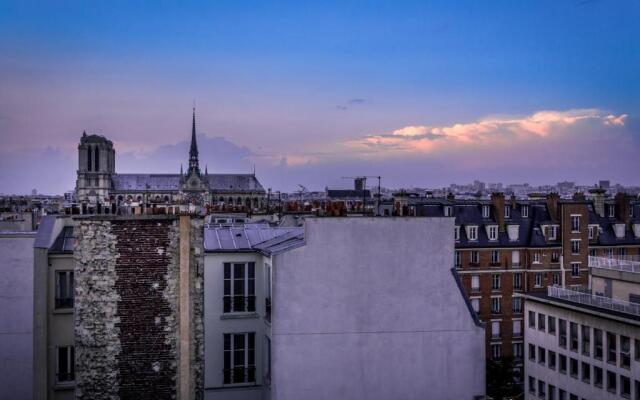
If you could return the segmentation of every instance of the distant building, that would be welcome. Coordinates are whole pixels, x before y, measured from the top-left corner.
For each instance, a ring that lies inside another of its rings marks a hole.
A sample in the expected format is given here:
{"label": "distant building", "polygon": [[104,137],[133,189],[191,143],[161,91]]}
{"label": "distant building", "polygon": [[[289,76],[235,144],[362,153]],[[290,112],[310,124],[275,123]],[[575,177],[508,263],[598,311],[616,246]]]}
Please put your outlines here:
{"label": "distant building", "polygon": [[307,218],[304,228],[220,227],[205,229],[205,305],[205,399],[334,399],[338,398],[397,399],[471,399],[485,395],[484,331],[466,300],[456,274],[449,266],[453,257],[453,239],[445,233],[453,228],[452,221],[441,218]]}
{"label": "distant building", "polygon": [[220,210],[227,209],[231,211],[250,210],[263,208],[265,200],[265,191],[254,174],[209,174],[206,168],[204,172],[200,170],[196,133],[195,109],[194,109],[190,150],[187,171],[176,174],[120,174],[115,171],[116,154],[111,141],[102,136],[83,134],[78,147],[79,166],[77,174],[76,191],[76,198],[82,214],[114,214],[122,207],[135,207],[141,214],[150,209],[161,209],[168,213],[180,211],[192,211],[196,208],[214,208]]}

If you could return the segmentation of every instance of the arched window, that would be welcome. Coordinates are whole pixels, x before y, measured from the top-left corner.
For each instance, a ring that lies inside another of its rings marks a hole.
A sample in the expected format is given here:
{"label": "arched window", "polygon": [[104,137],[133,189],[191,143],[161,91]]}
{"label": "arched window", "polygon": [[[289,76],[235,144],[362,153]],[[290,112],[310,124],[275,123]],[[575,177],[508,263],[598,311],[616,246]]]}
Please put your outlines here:
{"label": "arched window", "polygon": [[97,145],[95,148],[95,171],[99,171],[100,167],[99,161],[99,149]]}
{"label": "arched window", "polygon": [[87,158],[88,156],[87,163],[87,170],[90,171],[92,170],[92,149],[93,148],[89,147],[87,149]]}
{"label": "arched window", "polygon": [[169,196],[165,195],[164,197],[164,201],[165,203],[169,203]]}
{"label": "arched window", "polygon": [[242,201],[241,197],[238,197],[236,201],[237,206],[238,205],[242,205]]}
{"label": "arched window", "polygon": [[142,196],[140,195],[139,195],[136,197],[136,201],[139,202],[143,201],[142,200]]}

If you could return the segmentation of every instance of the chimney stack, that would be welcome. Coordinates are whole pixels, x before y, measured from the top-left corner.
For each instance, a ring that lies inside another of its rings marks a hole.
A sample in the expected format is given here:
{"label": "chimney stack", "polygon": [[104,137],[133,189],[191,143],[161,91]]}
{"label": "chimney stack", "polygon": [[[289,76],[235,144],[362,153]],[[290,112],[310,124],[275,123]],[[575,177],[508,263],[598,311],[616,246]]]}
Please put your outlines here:
{"label": "chimney stack", "polygon": [[625,229],[629,229],[630,225],[630,217],[629,212],[631,204],[630,203],[630,196],[622,192],[618,192],[615,197],[616,213],[616,217],[621,221],[623,221],[625,225]]}
{"label": "chimney stack", "polygon": [[589,190],[590,195],[593,200],[595,212],[601,217],[605,217],[605,203],[604,203],[606,195],[606,190],[599,187]]}
{"label": "chimney stack", "polygon": [[547,195],[547,205],[550,216],[553,221],[558,221],[559,217],[558,213],[559,211],[558,204],[560,197],[558,193],[552,192]]}
{"label": "chimney stack", "polygon": [[498,223],[500,232],[505,232],[506,228],[505,227],[505,202],[504,193],[500,192],[495,192],[491,194],[491,199],[494,209],[494,214]]}

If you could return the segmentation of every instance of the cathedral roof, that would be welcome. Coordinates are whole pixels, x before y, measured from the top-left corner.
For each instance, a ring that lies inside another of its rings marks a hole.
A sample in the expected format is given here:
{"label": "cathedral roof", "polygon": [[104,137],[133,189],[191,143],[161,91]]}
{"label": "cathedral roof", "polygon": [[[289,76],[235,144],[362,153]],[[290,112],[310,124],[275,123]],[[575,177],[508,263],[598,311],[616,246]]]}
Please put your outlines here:
{"label": "cathedral roof", "polygon": [[[177,191],[181,189],[181,174],[114,174],[112,177],[113,187],[114,191]],[[264,193],[264,188],[253,174],[209,174],[204,177],[207,181],[211,191],[219,193],[232,193],[243,192]]]}

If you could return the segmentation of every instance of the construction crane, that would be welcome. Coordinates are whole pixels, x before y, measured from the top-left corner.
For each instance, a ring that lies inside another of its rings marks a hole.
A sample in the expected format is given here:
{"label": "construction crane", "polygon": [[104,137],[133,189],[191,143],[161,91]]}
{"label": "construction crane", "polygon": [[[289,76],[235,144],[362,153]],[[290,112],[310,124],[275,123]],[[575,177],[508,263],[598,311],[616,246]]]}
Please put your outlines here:
{"label": "construction crane", "polygon": [[377,187],[378,189],[376,206],[377,212],[376,216],[380,216],[380,210],[381,188],[381,176],[368,176],[360,175],[362,176],[342,177],[342,179],[351,179],[355,181],[355,182],[360,181],[362,182],[363,207],[363,215],[367,214],[366,213],[366,184],[367,178],[373,178],[378,180],[378,184]]}

